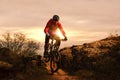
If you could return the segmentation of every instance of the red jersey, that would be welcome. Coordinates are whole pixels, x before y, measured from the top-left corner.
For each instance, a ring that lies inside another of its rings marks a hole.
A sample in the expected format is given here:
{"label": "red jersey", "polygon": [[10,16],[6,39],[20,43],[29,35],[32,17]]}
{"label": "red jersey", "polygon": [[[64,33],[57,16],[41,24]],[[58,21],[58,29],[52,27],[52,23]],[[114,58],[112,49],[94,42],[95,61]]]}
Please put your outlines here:
{"label": "red jersey", "polygon": [[56,23],[53,19],[50,19],[47,23],[45,28],[44,31],[46,34],[48,32],[50,34],[54,33],[54,31],[55,33],[58,28],[59,28],[59,29],[65,37],[65,32],[62,27],[61,23],[57,21]]}

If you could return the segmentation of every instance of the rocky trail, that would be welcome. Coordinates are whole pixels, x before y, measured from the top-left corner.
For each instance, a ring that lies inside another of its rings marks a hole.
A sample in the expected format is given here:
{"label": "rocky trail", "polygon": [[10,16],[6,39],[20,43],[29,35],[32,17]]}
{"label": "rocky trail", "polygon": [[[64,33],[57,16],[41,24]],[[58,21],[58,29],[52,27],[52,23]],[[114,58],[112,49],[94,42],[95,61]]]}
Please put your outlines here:
{"label": "rocky trail", "polygon": [[[47,78],[44,80],[78,80],[80,79],[76,76],[72,76],[67,74],[67,73],[60,69],[60,70],[52,75],[49,75],[49,74],[43,77]],[[40,80],[39,78],[38,80]]]}
{"label": "rocky trail", "polygon": [[[47,65],[46,68],[48,71],[47,70],[48,73],[44,76],[44,80],[79,80],[78,76],[68,75],[68,73],[61,69],[60,69],[52,75],[51,75],[49,63],[45,64]],[[38,79],[35,80],[42,80],[38,78]]]}

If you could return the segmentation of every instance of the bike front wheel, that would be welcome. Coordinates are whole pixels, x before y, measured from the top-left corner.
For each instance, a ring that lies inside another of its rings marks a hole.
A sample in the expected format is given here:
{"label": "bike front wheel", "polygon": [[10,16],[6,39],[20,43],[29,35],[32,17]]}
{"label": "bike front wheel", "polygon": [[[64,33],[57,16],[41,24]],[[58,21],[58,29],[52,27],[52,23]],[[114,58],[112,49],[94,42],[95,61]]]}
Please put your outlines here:
{"label": "bike front wheel", "polygon": [[51,71],[52,73],[57,72],[60,67],[60,57],[61,59],[60,55],[56,55],[58,56],[53,56],[50,60],[50,65]]}

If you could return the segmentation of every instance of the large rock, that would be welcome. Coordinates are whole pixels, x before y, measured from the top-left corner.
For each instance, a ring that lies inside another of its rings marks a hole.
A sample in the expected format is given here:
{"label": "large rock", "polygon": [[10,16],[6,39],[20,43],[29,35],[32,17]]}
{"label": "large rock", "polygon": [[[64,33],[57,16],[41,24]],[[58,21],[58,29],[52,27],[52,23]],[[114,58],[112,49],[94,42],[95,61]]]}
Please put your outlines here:
{"label": "large rock", "polygon": [[75,45],[71,47],[67,48],[64,48],[60,50],[60,52],[62,55],[62,68],[65,69],[74,70],[78,70],[82,68],[86,68],[91,69],[98,67],[98,65],[101,66],[99,65],[109,66],[107,65],[111,66],[112,63],[116,63],[120,61],[120,36],[113,36],[111,37],[110,37],[97,41],[90,43],[85,43],[82,45]]}

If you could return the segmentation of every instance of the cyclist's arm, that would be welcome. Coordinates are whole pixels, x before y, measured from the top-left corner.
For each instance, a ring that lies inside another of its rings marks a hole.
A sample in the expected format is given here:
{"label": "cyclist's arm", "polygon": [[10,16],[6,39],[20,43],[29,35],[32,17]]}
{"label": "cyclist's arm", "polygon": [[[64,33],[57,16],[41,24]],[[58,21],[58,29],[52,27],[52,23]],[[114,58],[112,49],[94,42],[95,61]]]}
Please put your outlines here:
{"label": "cyclist's arm", "polygon": [[64,31],[62,26],[61,23],[58,22],[57,25],[58,23],[58,28],[59,28],[64,37],[66,37],[66,35],[65,31]]}
{"label": "cyclist's arm", "polygon": [[46,33],[48,33],[49,27],[51,24],[51,20],[52,22],[51,18],[47,23],[45,28],[44,31]]}

